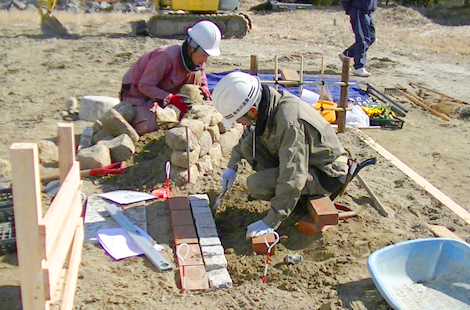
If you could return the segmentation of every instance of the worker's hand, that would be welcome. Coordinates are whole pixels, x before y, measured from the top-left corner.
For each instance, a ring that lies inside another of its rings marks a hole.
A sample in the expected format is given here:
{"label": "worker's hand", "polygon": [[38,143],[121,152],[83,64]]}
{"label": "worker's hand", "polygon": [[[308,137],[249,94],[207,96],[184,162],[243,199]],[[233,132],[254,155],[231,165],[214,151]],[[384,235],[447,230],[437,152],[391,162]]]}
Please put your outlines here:
{"label": "worker's hand", "polygon": [[173,105],[179,109],[180,111],[180,120],[183,118],[184,114],[192,108],[192,103],[188,96],[177,94],[173,95],[172,93],[169,98],[168,103]]}
{"label": "worker's hand", "polygon": [[236,179],[237,174],[236,171],[230,168],[229,168],[221,175],[222,179],[222,185],[225,186],[226,184],[227,189],[231,188],[235,179]]}
{"label": "worker's hand", "polygon": [[208,88],[207,87],[203,87],[201,86],[200,88],[201,94],[203,97],[203,99],[207,101],[207,100],[211,100],[211,94]]}
{"label": "worker's hand", "polygon": [[254,222],[247,226],[246,239],[254,238],[260,236],[261,236],[274,231],[274,229],[266,224],[263,220],[259,220],[255,222]]}

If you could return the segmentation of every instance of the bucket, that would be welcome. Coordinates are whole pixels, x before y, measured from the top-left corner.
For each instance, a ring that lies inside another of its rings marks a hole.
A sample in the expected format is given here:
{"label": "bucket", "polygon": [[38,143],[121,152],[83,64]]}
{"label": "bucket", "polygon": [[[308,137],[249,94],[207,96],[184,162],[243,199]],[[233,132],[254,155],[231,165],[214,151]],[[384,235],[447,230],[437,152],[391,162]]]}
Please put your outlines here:
{"label": "bucket", "polygon": [[319,100],[314,106],[315,109],[330,123],[334,123],[336,120],[336,111],[334,110],[337,106],[337,104],[333,102],[329,101],[324,101]]}

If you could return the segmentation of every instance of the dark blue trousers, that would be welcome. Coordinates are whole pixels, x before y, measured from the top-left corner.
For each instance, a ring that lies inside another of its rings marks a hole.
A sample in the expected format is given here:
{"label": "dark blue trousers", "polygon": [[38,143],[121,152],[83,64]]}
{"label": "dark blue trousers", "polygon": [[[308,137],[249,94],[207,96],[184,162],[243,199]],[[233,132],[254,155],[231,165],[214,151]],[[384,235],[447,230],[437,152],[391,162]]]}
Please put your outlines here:
{"label": "dark blue trousers", "polygon": [[354,58],[354,68],[358,69],[366,66],[366,54],[368,49],[372,44],[375,40],[375,27],[372,15],[371,13],[366,11],[354,8],[349,11],[350,20],[355,37],[355,43],[348,48],[344,51],[344,55],[348,57]]}

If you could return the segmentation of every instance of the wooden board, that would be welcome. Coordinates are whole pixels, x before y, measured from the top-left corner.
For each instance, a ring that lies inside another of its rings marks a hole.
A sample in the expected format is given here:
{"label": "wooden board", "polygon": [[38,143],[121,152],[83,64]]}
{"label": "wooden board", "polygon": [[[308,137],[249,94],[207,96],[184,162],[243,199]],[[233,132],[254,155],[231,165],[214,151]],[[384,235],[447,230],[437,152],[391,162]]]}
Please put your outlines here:
{"label": "wooden board", "polygon": [[436,237],[447,238],[458,239],[456,240],[466,241],[462,239],[461,238],[451,231],[446,227],[438,225],[433,225],[427,224],[427,226],[433,233]]}
{"label": "wooden board", "polygon": [[362,133],[359,134],[360,139],[366,143],[374,149],[398,168],[409,177],[417,183],[422,187],[430,194],[445,206],[451,210],[468,224],[470,224],[470,214],[464,209],[448,197],[438,189],[418,174],[381,146],[369,137]]}
{"label": "wooden board", "polygon": [[281,69],[281,79],[285,80],[296,81],[300,81],[300,77],[299,73],[295,70],[287,69]]}

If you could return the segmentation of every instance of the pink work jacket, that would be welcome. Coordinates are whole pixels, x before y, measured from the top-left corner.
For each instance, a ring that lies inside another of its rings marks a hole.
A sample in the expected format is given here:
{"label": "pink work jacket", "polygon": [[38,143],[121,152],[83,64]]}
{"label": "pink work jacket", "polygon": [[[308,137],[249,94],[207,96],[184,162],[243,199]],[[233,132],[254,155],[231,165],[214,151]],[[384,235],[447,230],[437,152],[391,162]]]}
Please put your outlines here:
{"label": "pink work jacket", "polygon": [[193,84],[202,86],[208,88],[205,72],[205,62],[201,67],[201,71],[191,72],[187,71],[183,64],[181,57],[181,46],[177,45],[171,46],[164,46],[143,55],[127,72],[123,78],[123,84],[131,84],[130,90],[125,92],[123,97],[144,98],[149,98],[155,101],[161,101],[170,94],[177,94],[183,85],[188,84]]}

